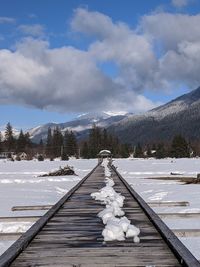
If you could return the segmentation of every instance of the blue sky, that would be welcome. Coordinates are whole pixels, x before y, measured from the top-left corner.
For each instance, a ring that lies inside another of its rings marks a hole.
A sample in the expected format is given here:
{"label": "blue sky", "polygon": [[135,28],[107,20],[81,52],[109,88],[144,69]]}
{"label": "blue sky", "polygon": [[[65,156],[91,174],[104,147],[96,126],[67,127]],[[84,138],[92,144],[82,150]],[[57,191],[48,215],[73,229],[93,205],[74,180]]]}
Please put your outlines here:
{"label": "blue sky", "polygon": [[197,54],[200,49],[200,31],[197,25],[200,20],[199,12],[200,8],[200,1],[196,0],[139,0],[89,0],[85,1],[77,0],[14,0],[0,0],[0,111],[1,115],[0,126],[5,125],[9,120],[15,127],[25,129],[49,122],[64,122],[70,120],[81,113],[99,110],[125,110],[137,113],[142,112],[174,98],[197,87],[200,83],[198,76],[200,66]]}

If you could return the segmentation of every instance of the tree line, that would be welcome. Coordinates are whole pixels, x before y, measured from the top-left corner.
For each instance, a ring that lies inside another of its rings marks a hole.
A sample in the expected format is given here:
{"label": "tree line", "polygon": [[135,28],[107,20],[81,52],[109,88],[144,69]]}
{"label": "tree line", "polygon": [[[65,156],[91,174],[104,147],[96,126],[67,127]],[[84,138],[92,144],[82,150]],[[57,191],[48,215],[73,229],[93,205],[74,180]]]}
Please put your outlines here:
{"label": "tree line", "polygon": [[170,143],[161,143],[149,145],[146,145],[142,147],[140,143],[137,144],[134,148],[133,153],[134,157],[138,158],[141,157],[155,157],[159,159],[169,157],[180,158],[184,158],[194,156],[196,155],[195,148],[188,142],[186,140],[182,135],[179,134],[174,136],[174,137]]}
{"label": "tree line", "polygon": [[88,139],[82,143],[81,148],[81,156],[84,158],[93,158],[97,157],[98,153],[102,150],[106,149],[111,151],[113,157],[120,157],[124,158],[129,157],[130,153],[130,145],[126,144],[122,144],[117,137],[112,134],[108,133],[106,129],[102,129],[98,127],[94,124],[91,130],[90,131]]}
{"label": "tree line", "polygon": [[0,133],[0,152],[4,151],[5,152],[13,152],[17,153],[22,152],[28,152],[33,145],[30,139],[30,136],[28,132],[24,134],[22,130],[20,132],[17,139],[14,137],[13,128],[11,124],[9,123],[8,122],[5,128],[4,139],[1,132]]}
{"label": "tree line", "polygon": [[99,152],[104,149],[110,150],[113,156],[116,157],[126,158],[132,155],[137,158],[142,157],[154,157],[158,158],[173,157],[177,158],[195,156],[196,154],[195,148],[198,146],[192,145],[181,135],[176,135],[170,143],[163,143],[142,145],[138,143],[137,145],[127,144],[123,144],[115,135],[110,133],[105,129],[100,128],[94,124],[85,140],[78,142],[76,135],[73,131],[69,130],[64,131],[57,127],[54,129],[48,128],[47,137],[43,142],[42,138],[38,144],[32,142],[29,133],[25,133],[21,130],[18,137],[14,137],[13,128],[9,122],[5,127],[4,139],[0,131],[0,151],[19,153],[24,152],[28,154],[30,159],[36,154],[40,154],[44,158],[48,158],[52,159],[59,157],[64,160],[68,160],[69,157],[73,156],[77,158],[81,157],[84,158],[96,158]]}

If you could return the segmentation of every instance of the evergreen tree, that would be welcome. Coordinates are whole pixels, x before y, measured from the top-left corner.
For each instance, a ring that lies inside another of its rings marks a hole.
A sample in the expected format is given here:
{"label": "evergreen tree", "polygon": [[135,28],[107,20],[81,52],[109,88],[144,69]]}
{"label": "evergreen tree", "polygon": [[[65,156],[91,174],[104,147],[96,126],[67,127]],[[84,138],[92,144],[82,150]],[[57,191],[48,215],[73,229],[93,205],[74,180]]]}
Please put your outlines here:
{"label": "evergreen tree", "polygon": [[59,128],[60,127],[56,127],[53,132],[52,141],[52,151],[53,149],[52,153],[54,157],[60,157],[61,155],[63,143],[63,137],[61,132]]}
{"label": "evergreen tree", "polygon": [[41,138],[38,146],[38,150],[37,148],[39,155],[40,153],[43,157],[44,151],[44,144],[43,139],[42,140]]}
{"label": "evergreen tree", "polygon": [[32,144],[31,141],[29,132],[28,132],[24,135],[26,142],[26,147],[29,148],[30,148]]}
{"label": "evergreen tree", "polygon": [[22,152],[24,152],[27,144],[27,141],[25,136],[22,130],[21,130],[18,138],[16,142],[16,149],[17,153]]}
{"label": "evergreen tree", "polygon": [[71,131],[70,132],[68,131],[65,133],[64,142],[66,145],[66,152],[68,156],[77,156],[77,148],[78,150],[77,142],[75,134]]}
{"label": "evergreen tree", "polygon": [[94,124],[91,130],[90,131],[88,144],[89,148],[89,155],[92,159],[93,158],[97,157],[97,155],[101,149],[102,147],[102,141],[101,137],[102,137],[101,133],[101,129]]}
{"label": "evergreen tree", "polygon": [[165,158],[167,155],[164,145],[165,144],[160,143],[162,144],[158,144],[156,151],[156,158],[159,159]]}
{"label": "evergreen tree", "polygon": [[189,147],[187,142],[184,137],[180,135],[176,135],[173,139],[172,141],[171,148],[171,156],[177,158],[189,157],[190,156],[189,153]]}
{"label": "evergreen tree", "polygon": [[90,157],[88,143],[86,142],[84,142],[81,150],[81,156],[86,159],[88,159]]}
{"label": "evergreen tree", "polygon": [[152,157],[151,147],[148,145],[147,148],[147,157]]}
{"label": "evergreen tree", "polygon": [[128,158],[130,155],[129,148],[128,144],[123,144],[121,145],[120,146],[120,151],[119,156],[123,158]]}
{"label": "evergreen tree", "polygon": [[142,148],[140,144],[139,142],[135,148],[135,150],[134,157],[139,158],[144,156],[143,153]]}
{"label": "evergreen tree", "polygon": [[5,142],[7,149],[7,151],[11,151],[14,150],[15,142],[13,135],[13,129],[10,123],[9,122],[6,126],[5,133]]}
{"label": "evergreen tree", "polygon": [[103,129],[102,143],[102,146],[105,148],[109,147],[108,146],[108,134],[106,129]]}
{"label": "evergreen tree", "polygon": [[51,158],[53,153],[52,144],[52,134],[50,126],[48,129],[47,138],[45,152],[47,157]]}

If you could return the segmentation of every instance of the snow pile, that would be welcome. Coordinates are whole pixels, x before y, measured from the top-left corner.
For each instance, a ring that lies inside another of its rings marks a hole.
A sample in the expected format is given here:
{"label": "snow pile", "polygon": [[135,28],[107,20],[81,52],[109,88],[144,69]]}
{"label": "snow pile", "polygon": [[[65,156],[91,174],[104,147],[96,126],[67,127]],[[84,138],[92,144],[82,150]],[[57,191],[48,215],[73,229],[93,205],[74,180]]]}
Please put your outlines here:
{"label": "snow pile", "polygon": [[111,173],[109,169],[107,160],[104,160],[102,164],[104,166],[106,179],[105,180],[106,186],[101,189],[97,192],[91,194],[91,197],[96,200],[101,201],[102,204],[106,205],[105,209],[98,213],[98,217],[100,217],[105,225],[105,227],[102,233],[103,237],[104,237],[104,241],[111,241],[116,240],[121,241],[125,240],[125,237],[128,238],[132,237],[135,243],[141,242],[138,236],[140,232],[139,228],[138,228],[131,224],[130,220],[126,217],[124,212],[122,208],[124,204],[125,197],[115,191],[113,187],[115,184],[113,180],[108,177],[111,177]]}
{"label": "snow pile", "polygon": [[105,175],[105,177],[111,177],[111,173],[108,167],[109,162],[108,159],[104,159],[101,165],[104,167]]}
{"label": "snow pile", "polygon": [[27,231],[33,224],[33,222],[9,222],[7,223],[0,223],[0,233],[23,233]]}

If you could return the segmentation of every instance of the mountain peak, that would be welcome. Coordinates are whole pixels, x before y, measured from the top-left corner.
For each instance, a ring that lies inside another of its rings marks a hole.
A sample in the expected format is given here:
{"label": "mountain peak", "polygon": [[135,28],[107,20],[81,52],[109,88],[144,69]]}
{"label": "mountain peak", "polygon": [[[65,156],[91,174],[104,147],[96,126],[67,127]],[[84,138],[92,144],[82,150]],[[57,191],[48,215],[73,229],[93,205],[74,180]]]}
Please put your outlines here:
{"label": "mountain peak", "polygon": [[99,120],[100,119],[107,119],[111,117],[118,116],[126,116],[128,113],[125,111],[102,111],[100,112],[96,112],[86,113],[82,114],[77,117],[78,120],[87,119],[94,120],[94,122]]}

